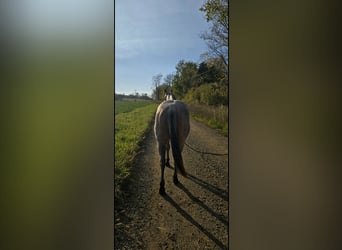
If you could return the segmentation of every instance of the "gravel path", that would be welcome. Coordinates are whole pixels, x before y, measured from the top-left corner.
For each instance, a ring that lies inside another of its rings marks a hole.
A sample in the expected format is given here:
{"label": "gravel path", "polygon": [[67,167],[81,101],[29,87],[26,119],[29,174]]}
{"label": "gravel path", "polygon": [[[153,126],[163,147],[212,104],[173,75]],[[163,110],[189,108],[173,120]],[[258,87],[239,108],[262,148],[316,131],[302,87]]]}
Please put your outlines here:
{"label": "gravel path", "polygon": [[[159,158],[152,129],[145,139],[145,143],[133,167],[131,176],[124,186],[127,196],[122,204],[115,204],[118,214],[115,219],[115,249],[228,249],[228,156],[202,155],[185,146],[183,152],[183,158],[186,170],[189,176],[187,179],[178,174],[180,184],[176,186],[172,182],[173,169],[165,168],[165,185],[166,195],[162,196],[158,194],[160,178]],[[191,128],[187,143],[197,150],[219,153],[227,153],[228,145],[228,139],[204,125],[191,119]],[[171,168],[173,168],[173,159],[170,151],[170,158]]]}

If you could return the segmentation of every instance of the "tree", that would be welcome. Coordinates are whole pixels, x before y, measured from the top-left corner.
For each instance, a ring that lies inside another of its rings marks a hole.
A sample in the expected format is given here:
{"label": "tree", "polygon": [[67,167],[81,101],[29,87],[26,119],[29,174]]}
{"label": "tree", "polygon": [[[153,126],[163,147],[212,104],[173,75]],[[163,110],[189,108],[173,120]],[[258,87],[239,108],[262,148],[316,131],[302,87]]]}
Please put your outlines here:
{"label": "tree", "polygon": [[207,0],[199,10],[205,13],[206,18],[207,22],[213,23],[210,29],[210,33],[206,32],[203,33],[199,36],[206,41],[209,51],[209,55],[213,57],[219,57],[228,69],[228,44],[229,34],[228,29],[229,25],[228,20],[228,0]]}
{"label": "tree", "polygon": [[164,79],[164,84],[166,84],[169,88],[170,89],[171,89],[173,84],[174,76],[173,74],[168,74]]}
{"label": "tree", "polygon": [[154,89],[152,95],[154,99],[158,101],[163,100],[166,92],[167,92],[168,86],[169,85],[163,84],[159,85],[155,90]]}
{"label": "tree", "polygon": [[185,62],[184,60],[180,60],[176,66],[176,73],[174,77],[173,83],[173,87],[174,93],[177,97],[182,98],[183,98],[190,88],[197,85],[198,78],[197,77],[197,64],[193,62],[189,61],[190,62]]}
{"label": "tree", "polygon": [[225,72],[224,74],[225,69],[222,64],[223,64],[221,60],[219,59],[209,59],[200,63],[198,69],[199,85],[200,85],[204,83],[212,83],[216,82],[219,83],[224,76]]}
{"label": "tree", "polygon": [[152,77],[152,86],[154,89],[155,95],[155,99],[158,100],[160,99],[160,94],[158,90],[159,90],[158,88],[160,84],[162,77],[162,73],[161,75],[160,73]]}

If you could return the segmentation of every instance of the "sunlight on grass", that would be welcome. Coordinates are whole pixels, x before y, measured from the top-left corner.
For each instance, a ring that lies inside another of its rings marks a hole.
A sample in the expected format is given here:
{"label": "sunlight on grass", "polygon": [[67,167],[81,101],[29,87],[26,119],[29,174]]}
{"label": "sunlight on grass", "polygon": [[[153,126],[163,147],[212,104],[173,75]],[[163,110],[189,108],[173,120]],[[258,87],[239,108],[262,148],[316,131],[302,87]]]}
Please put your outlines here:
{"label": "sunlight on grass", "polygon": [[222,132],[223,136],[228,136],[228,107],[224,106],[221,106],[217,107],[204,105],[194,104],[190,104],[189,106],[191,114],[194,119],[203,123],[207,125],[212,128],[217,129]]}
{"label": "sunlight on grass", "polygon": [[137,108],[130,112],[126,113],[120,113],[115,116],[115,184],[115,195],[118,195],[119,191],[119,187],[123,180],[129,176],[130,172],[130,167],[134,158],[136,154],[136,151],[139,147],[139,143],[143,140],[145,132],[147,131],[150,126],[156,110],[158,104],[152,103],[147,103],[150,105],[143,104],[139,104],[145,106]]}

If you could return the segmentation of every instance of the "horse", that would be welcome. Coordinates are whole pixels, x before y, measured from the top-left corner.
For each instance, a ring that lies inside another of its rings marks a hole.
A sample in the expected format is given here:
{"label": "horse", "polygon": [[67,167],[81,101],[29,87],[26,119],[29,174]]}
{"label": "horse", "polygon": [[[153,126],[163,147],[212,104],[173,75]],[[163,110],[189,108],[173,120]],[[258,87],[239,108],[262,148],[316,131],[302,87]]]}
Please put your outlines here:
{"label": "horse", "polygon": [[[173,100],[171,93],[172,100],[165,100],[158,106],[155,117],[154,131],[160,158],[161,176],[159,194],[164,195],[165,191],[164,170],[166,166],[170,167],[169,158],[170,142],[171,140],[172,153],[174,160],[174,170],[173,181],[175,185],[179,183],[177,175],[178,169],[182,176],[187,177],[187,174],[185,170],[182,156],[182,152],[186,138],[187,138],[190,131],[189,112],[187,105],[181,101]],[[167,154],[167,158],[165,160],[165,153]]]}

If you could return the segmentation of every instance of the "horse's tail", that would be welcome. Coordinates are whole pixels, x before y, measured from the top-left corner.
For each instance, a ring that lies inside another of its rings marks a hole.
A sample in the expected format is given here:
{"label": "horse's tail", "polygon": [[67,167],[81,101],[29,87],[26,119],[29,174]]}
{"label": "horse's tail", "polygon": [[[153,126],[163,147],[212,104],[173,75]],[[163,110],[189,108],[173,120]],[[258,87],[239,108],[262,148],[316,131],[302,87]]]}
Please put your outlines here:
{"label": "horse's tail", "polygon": [[177,167],[182,175],[187,178],[187,174],[184,167],[179,141],[177,130],[177,120],[175,111],[171,106],[168,112],[168,121],[169,133],[171,142],[172,152],[174,159],[175,163],[175,167]]}

